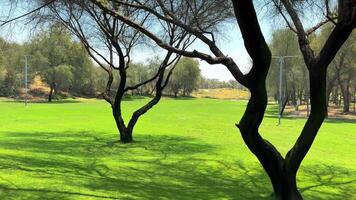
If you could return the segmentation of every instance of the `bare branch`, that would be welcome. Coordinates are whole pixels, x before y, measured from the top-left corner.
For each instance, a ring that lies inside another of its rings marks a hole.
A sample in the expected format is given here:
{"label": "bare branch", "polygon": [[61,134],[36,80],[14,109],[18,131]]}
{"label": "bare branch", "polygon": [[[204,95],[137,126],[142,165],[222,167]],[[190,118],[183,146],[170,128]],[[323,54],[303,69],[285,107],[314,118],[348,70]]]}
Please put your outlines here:
{"label": "bare branch", "polygon": [[15,17],[11,19],[2,21],[0,20],[1,23],[0,26],[1,27],[7,24],[20,19],[23,18],[24,18],[36,12],[37,12],[53,3],[53,2],[57,0],[52,0],[48,2],[28,12],[22,15]]}

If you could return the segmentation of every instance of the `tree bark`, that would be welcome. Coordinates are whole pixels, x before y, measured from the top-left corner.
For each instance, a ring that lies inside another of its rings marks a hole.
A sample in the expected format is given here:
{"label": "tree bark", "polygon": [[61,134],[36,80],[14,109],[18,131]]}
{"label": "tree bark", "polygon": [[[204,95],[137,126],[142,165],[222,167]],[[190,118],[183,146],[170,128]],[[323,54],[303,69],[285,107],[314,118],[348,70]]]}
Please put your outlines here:
{"label": "tree bark", "polygon": [[276,179],[271,179],[275,195],[276,200],[301,200],[303,199],[300,193],[297,188],[296,179],[296,175],[293,173],[286,171],[282,171],[279,173],[281,173],[280,177]]}
{"label": "tree bark", "polygon": [[127,143],[131,143],[133,142],[133,138],[132,133],[133,129],[125,128],[125,129],[120,131],[120,141],[125,144]]}

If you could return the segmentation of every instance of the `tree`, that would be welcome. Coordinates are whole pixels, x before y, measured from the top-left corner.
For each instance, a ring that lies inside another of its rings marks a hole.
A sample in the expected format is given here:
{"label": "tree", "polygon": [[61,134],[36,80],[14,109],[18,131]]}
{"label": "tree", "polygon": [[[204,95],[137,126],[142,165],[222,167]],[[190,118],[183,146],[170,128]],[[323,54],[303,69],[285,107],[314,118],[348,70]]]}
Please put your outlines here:
{"label": "tree", "polygon": [[84,47],[80,42],[76,42],[72,44],[71,54],[70,54],[68,63],[72,66],[71,70],[73,75],[72,86],[69,91],[71,93],[78,96],[95,97],[95,85],[94,80],[96,75],[95,71],[95,67]]}
{"label": "tree", "polygon": [[[8,97],[15,97],[19,95],[20,87],[24,85],[22,79],[23,81],[23,67],[24,63],[23,60],[24,50],[23,46],[15,43],[8,42],[0,38],[0,55],[1,59],[0,66],[0,95]],[[31,70],[28,76],[32,78],[33,74]]]}
{"label": "tree", "polygon": [[53,97],[57,95],[59,90],[60,91],[68,91],[72,84],[73,80],[73,75],[71,69],[72,67],[68,65],[58,65],[60,66],[51,67],[46,70],[45,70],[43,74],[46,82],[50,84],[50,91],[48,99],[49,102],[51,102]]}
{"label": "tree", "polygon": [[16,71],[10,69],[5,72],[4,80],[3,80],[1,85],[0,86],[0,96],[10,97],[15,96],[17,95],[19,87],[20,87],[19,76],[19,74],[15,72]]}
{"label": "tree", "polygon": [[[351,95],[351,89],[352,85],[350,84],[355,72],[355,67],[353,64],[355,61],[354,55],[356,54],[355,49],[355,33],[354,31],[343,46],[338,52],[332,62],[328,70],[327,75],[327,85],[326,89],[327,105],[328,106],[330,99],[331,93],[333,93],[333,100],[334,104],[338,106],[340,101],[338,99],[340,95],[343,100],[343,112],[349,112],[350,103]],[[327,23],[321,30],[319,34],[317,34],[313,37],[311,45],[316,51],[320,51],[322,47],[321,45],[326,41],[333,28],[332,23]],[[325,117],[328,117],[327,112]]]}
{"label": "tree", "polygon": [[354,38],[356,34],[352,34],[354,35],[354,37],[350,37],[349,39],[341,49],[335,58],[335,59],[332,65],[335,74],[333,78],[334,78],[333,81],[337,80],[337,83],[340,89],[343,100],[343,112],[350,112],[351,91],[352,87],[351,83],[352,79],[356,76],[356,64],[355,66],[356,58],[355,59],[356,51],[356,41]]}
{"label": "tree", "polygon": [[200,73],[199,62],[191,58],[182,58],[178,63],[175,70],[174,74],[172,76],[171,80],[168,85],[169,88],[176,98],[180,90],[181,91],[183,96],[189,96],[192,92],[198,88],[198,83],[200,75]]}
{"label": "tree", "polygon": [[[142,34],[138,31],[123,23],[118,19],[109,15],[101,10],[97,5],[86,1],[79,0],[77,1],[57,1],[48,7],[48,11],[42,19],[48,19],[52,22],[60,23],[73,33],[82,43],[90,56],[107,74],[107,80],[106,87],[101,96],[111,105],[112,111],[120,137],[121,143],[131,143],[133,140],[133,130],[139,118],[159,102],[161,98],[163,89],[166,87],[175,67],[176,63],[180,57],[169,49],[160,63],[156,68],[158,70],[150,77],[146,79],[140,78],[137,82],[137,76],[130,76],[131,71],[135,74],[135,69],[131,70],[131,66],[135,66],[131,62],[131,52],[142,40]],[[130,91],[134,91],[151,82],[155,82],[155,93],[153,98],[147,103],[135,111],[126,124],[123,116],[121,103],[125,94]],[[185,31],[177,26],[168,24],[164,22],[158,25],[160,26],[159,30],[166,31],[170,34],[165,39],[165,41],[176,48],[186,49],[194,40]],[[143,13],[137,12],[137,9],[132,9],[128,6],[120,6],[114,2],[109,2],[105,5],[112,9],[136,20],[143,26],[148,20],[149,16]],[[118,84],[115,90],[111,89],[116,78]],[[136,66],[132,68],[139,68],[138,64]],[[118,78],[113,76],[117,74]]]}
{"label": "tree", "polygon": [[38,33],[27,45],[27,52],[32,55],[32,59],[30,59],[30,63],[34,70],[38,72],[49,86],[50,90],[48,97],[48,101],[51,102],[54,96],[64,89],[68,92],[74,93],[78,95],[94,95],[94,90],[92,81],[93,73],[93,65],[83,46],[79,43],[73,40],[71,34],[64,27],[59,24],[54,24],[47,30]]}
{"label": "tree", "polygon": [[[326,23],[322,21],[310,29],[306,30],[295,7],[305,5],[303,0],[293,3],[289,0],[272,1],[291,29],[297,34],[299,47],[302,53],[304,61],[309,73],[311,112],[301,133],[295,144],[290,150],[285,157],[269,142],[259,134],[259,127],[263,119],[267,103],[266,79],[271,62],[271,52],[262,33],[252,1],[242,0],[236,0],[232,1],[234,13],[244,41],[245,47],[252,60],[252,66],[249,73],[243,74],[233,59],[227,56],[217,47],[212,33],[203,28],[197,23],[202,15],[198,15],[202,10],[207,11],[216,9],[204,10],[204,6],[215,3],[220,3],[215,8],[219,9],[229,4],[225,1],[221,2],[217,1],[178,1],[190,5],[189,8],[193,14],[192,21],[187,22],[181,22],[179,13],[169,10],[172,1],[157,0],[152,3],[142,2],[137,0],[132,3],[125,1],[115,0],[115,2],[145,11],[171,24],[177,25],[196,37],[210,48],[211,54],[207,54],[196,50],[189,51],[176,48],[163,41],[158,34],[138,23],[133,19],[119,12],[115,12],[102,1],[93,0],[102,10],[144,34],[161,47],[187,57],[195,57],[206,61],[211,64],[224,64],[237,81],[249,89],[251,96],[243,117],[237,125],[244,141],[253,154],[257,157],[270,179],[277,199],[303,199],[297,188],[296,175],[300,165],[310,148],[325,117],[326,109],[326,74],[327,68],[343,44],[356,26],[355,0],[340,0],[335,8],[337,12],[337,20],[333,29],[318,55],[312,50],[307,36]],[[326,11],[326,22],[335,17],[330,17],[329,1],[325,1],[326,5],[322,5]],[[216,15],[215,18],[206,20],[216,20]]]}

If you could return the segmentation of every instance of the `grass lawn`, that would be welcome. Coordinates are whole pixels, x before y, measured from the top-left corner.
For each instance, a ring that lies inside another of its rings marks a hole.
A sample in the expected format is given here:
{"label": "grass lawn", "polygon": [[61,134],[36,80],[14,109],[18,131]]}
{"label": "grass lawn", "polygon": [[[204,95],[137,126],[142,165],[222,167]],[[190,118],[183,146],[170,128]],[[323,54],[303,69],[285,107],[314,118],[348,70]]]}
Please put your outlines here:
{"label": "grass lawn", "polygon": [[[135,143],[129,145],[113,144],[119,138],[108,104],[103,101],[94,100],[72,101],[49,104],[45,103],[30,104],[26,109],[23,104],[1,99],[0,104],[0,199],[74,199],[211,199],[270,199],[271,187],[268,179],[257,160],[249,151],[244,144],[238,130],[234,125],[242,116],[247,101],[239,101],[204,99],[182,99],[178,100],[164,99],[138,122],[134,135]],[[298,177],[299,187],[305,199],[328,199],[333,200],[356,199],[356,121],[326,120],[321,129],[315,143],[302,164]],[[278,120],[275,118],[276,106],[270,105],[261,128],[261,133],[285,154],[293,144],[306,119],[298,118],[282,119],[282,126],[276,126]],[[124,101],[125,113],[130,112],[146,100]]]}

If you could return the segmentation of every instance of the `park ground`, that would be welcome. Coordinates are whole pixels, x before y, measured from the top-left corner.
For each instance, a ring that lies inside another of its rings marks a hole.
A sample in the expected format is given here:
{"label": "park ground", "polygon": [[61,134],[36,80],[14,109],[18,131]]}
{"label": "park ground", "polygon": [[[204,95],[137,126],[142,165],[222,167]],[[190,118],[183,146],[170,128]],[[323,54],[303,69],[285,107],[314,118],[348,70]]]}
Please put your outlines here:
{"label": "park ground", "polygon": [[[243,114],[247,101],[243,100],[224,100],[197,98],[184,98],[176,99],[164,98],[160,103],[139,120],[134,135],[135,143],[126,145],[116,143],[118,135],[108,104],[101,100],[83,99],[68,100],[51,103],[30,103],[26,109],[23,103],[7,99],[0,99],[0,199],[74,199],[225,199],[270,199],[272,190],[268,179],[257,160],[249,151],[243,142],[238,130],[235,125]],[[356,199],[356,165],[355,161],[356,149],[356,119],[326,119],[310,151],[303,162],[298,175],[298,186],[305,199],[337,200]],[[277,105],[269,104],[266,116],[260,129],[262,135],[275,145],[284,155],[293,144],[304,124],[306,119],[301,117],[285,117],[281,125],[277,126]],[[126,117],[147,99],[124,100]]]}

